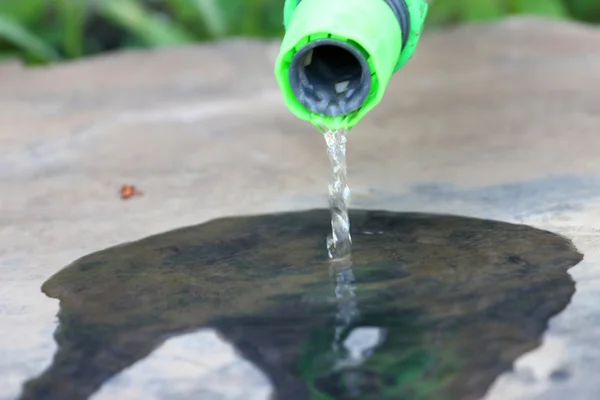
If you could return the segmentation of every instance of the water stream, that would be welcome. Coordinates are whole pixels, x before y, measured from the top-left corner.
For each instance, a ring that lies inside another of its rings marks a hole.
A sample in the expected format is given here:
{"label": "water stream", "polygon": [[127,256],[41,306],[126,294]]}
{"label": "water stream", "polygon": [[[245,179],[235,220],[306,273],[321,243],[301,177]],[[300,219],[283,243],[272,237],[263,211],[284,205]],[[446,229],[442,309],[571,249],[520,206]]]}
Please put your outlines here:
{"label": "water stream", "polygon": [[332,172],[331,181],[329,185],[329,201],[331,213],[331,223],[332,231],[327,240],[327,246],[330,259],[342,259],[350,256],[352,242],[350,232],[350,227],[347,202],[350,191],[347,183],[346,162],[346,154],[347,130],[341,129],[342,130],[327,131],[324,135],[326,141],[329,158],[332,166]]}
{"label": "water stream", "polygon": [[[372,351],[372,347],[377,346],[380,341],[380,336],[386,331],[376,327],[356,330],[356,334],[348,336],[348,329],[360,319],[360,312],[357,301],[354,274],[352,269],[351,250],[352,243],[348,211],[349,187],[347,183],[346,158],[347,130],[329,130],[324,134],[332,170],[331,180],[329,186],[329,199],[331,219],[331,233],[327,238],[327,245],[330,262],[330,271],[331,279],[335,284],[334,292],[337,308],[332,346],[335,361],[331,367],[335,370],[341,370],[355,367],[365,361]],[[354,388],[350,391],[359,393],[358,388]]]}

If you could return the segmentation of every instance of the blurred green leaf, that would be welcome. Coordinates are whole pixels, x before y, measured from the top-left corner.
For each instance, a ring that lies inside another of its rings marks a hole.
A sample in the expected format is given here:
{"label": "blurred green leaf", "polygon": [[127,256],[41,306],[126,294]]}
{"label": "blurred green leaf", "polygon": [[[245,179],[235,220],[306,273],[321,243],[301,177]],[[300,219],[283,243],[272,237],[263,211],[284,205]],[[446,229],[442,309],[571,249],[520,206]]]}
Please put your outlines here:
{"label": "blurred green leaf", "polygon": [[0,62],[4,61],[17,59],[17,61],[20,57],[20,53],[17,51],[6,51],[8,52],[4,52],[0,53]]}
{"label": "blurred green leaf", "polygon": [[504,2],[501,0],[461,0],[461,10],[459,14],[464,20],[471,21],[491,20],[503,17],[506,13],[506,8]]}
{"label": "blurred green leaf", "polygon": [[0,15],[0,38],[1,38],[18,48],[41,61],[48,62],[58,60],[60,57],[54,48],[50,46],[39,37],[18,23],[5,16]]}
{"label": "blurred green leaf", "polygon": [[197,9],[194,0],[165,0],[166,5],[168,9],[172,12],[175,18],[180,21],[190,22],[195,20],[197,16]]}
{"label": "blurred green leaf", "polygon": [[218,37],[225,36],[228,32],[227,22],[219,2],[224,0],[188,0],[196,5],[196,9],[200,16],[210,35],[214,37]]}
{"label": "blurred green leaf", "polygon": [[239,10],[248,18],[244,18],[243,22],[241,25],[242,33],[250,35],[260,35],[262,29],[261,18],[264,2],[263,0],[246,0],[246,1],[241,8],[247,8],[243,10]]}
{"label": "blurred green leaf", "polygon": [[221,0],[165,0],[169,7],[177,18],[179,20],[187,24],[192,24],[202,25],[207,35],[212,38],[222,37],[229,33],[228,21],[224,12],[224,8]]}
{"label": "blurred green leaf", "polygon": [[566,6],[570,11],[573,16],[583,21],[590,22],[600,22],[600,0],[566,0]]}
{"label": "blurred green leaf", "polygon": [[114,23],[121,26],[140,38],[140,39],[149,46],[157,47],[194,42],[194,37],[181,27],[175,24],[168,18],[159,16],[140,2],[133,0],[104,0],[99,3],[99,10],[100,14]]}
{"label": "blurred green leaf", "polygon": [[68,58],[80,58],[83,54],[84,31],[86,16],[86,12],[88,5],[88,0],[55,0],[59,12],[63,33],[63,49]]}
{"label": "blurred green leaf", "polygon": [[14,21],[18,21],[21,25],[29,26],[40,19],[48,9],[48,0],[0,0],[0,16],[7,18],[9,18]]}
{"label": "blurred green leaf", "polygon": [[271,36],[283,33],[283,1],[279,0],[230,0],[219,3],[223,10],[223,14],[228,21],[230,34],[252,36]]}
{"label": "blurred green leaf", "polygon": [[562,0],[511,0],[511,10],[513,13],[528,14],[533,14],[547,17],[566,18],[569,16],[568,10]]}
{"label": "blurred green leaf", "polygon": [[430,8],[427,17],[425,21],[426,27],[438,26],[453,22],[454,22],[460,18],[459,11],[457,4],[459,0],[432,0],[430,3]]}

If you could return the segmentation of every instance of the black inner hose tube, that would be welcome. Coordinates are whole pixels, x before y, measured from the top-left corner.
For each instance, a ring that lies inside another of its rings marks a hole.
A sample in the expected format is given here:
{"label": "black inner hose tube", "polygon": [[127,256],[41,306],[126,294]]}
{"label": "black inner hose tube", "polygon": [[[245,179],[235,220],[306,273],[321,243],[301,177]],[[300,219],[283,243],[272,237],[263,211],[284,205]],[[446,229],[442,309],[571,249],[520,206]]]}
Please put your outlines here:
{"label": "black inner hose tube", "polygon": [[370,68],[366,59],[360,51],[348,43],[333,39],[320,39],[308,44],[295,54],[289,68],[289,81],[294,94],[300,103],[312,112],[328,116],[336,116],[345,115],[357,110],[363,104],[371,89],[371,80]]}

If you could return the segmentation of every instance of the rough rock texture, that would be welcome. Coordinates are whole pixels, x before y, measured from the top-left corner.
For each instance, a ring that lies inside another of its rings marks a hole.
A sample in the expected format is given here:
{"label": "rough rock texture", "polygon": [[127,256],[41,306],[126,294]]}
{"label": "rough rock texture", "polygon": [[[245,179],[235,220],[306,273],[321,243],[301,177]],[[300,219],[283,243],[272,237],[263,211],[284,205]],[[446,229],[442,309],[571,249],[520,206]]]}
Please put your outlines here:
{"label": "rough rock texture", "polygon": [[[210,46],[118,54],[44,69],[27,70],[13,64],[0,66],[0,327],[0,399],[14,399],[22,382],[44,370],[56,348],[52,338],[58,304],[40,293],[41,282],[76,258],[104,247],[219,216],[325,206],[328,165],[322,138],[307,124],[297,120],[284,108],[271,73],[277,44],[239,40]],[[600,222],[600,101],[600,29],[535,19],[512,19],[497,24],[473,26],[427,35],[410,64],[395,77],[383,103],[350,134],[348,160],[353,206],[397,210],[449,212],[529,223],[570,236],[586,259],[570,271],[578,285],[571,305],[552,322],[543,346],[517,362],[515,372],[501,377],[487,395],[491,399],[596,399],[600,387],[595,372],[600,366],[600,351],[596,344],[600,329],[600,241],[596,227]],[[128,201],[118,199],[119,186],[128,183],[138,185],[145,195]],[[210,387],[214,399],[227,398],[227,387]],[[107,398],[121,398],[115,388],[104,391]],[[179,386],[183,396],[191,377]],[[257,378],[255,387],[264,389],[265,381]]]}

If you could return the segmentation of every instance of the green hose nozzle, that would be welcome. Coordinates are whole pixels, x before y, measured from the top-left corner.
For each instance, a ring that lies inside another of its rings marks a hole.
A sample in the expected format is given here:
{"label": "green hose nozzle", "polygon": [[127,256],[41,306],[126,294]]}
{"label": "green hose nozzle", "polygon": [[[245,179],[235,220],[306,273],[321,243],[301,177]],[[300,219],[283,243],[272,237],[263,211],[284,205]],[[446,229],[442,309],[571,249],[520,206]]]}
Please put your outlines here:
{"label": "green hose nozzle", "polygon": [[284,24],[286,31],[275,65],[275,74],[287,108],[300,119],[309,121],[318,127],[332,130],[344,128],[350,129],[381,101],[392,75],[410,59],[418,43],[428,7],[424,0],[286,0],[284,7]]}

